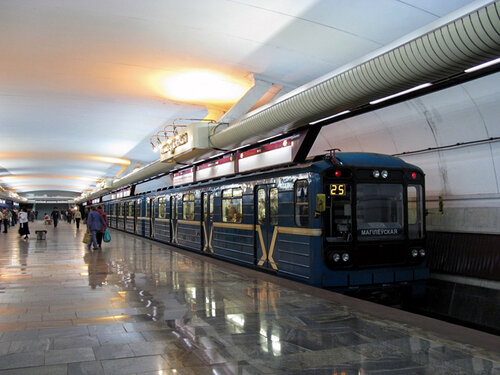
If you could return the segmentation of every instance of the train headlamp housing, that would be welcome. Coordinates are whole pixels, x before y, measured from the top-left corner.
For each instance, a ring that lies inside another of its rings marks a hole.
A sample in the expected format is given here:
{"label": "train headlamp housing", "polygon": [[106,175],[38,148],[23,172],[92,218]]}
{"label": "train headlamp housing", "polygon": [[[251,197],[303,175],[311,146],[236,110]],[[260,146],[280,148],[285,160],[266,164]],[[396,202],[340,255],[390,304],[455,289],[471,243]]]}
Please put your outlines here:
{"label": "train headlamp housing", "polygon": [[331,255],[333,261],[337,263],[337,261],[338,263],[340,259],[340,255],[337,253],[333,253],[332,256]]}
{"label": "train headlamp housing", "polygon": [[424,250],[423,248],[419,250],[419,254],[421,257],[425,257],[426,253],[425,248]]}
{"label": "train headlamp housing", "polygon": [[377,170],[373,170],[372,174],[374,178],[379,178],[380,176],[380,172]]}
{"label": "train headlamp housing", "polygon": [[388,177],[388,171],[386,170],[382,170],[381,172],[381,176],[384,180],[385,179]]}
{"label": "train headlamp housing", "polygon": [[342,261],[344,262],[348,262],[350,258],[349,254],[347,253],[343,253],[342,256]]}
{"label": "train headlamp housing", "polygon": [[419,252],[417,249],[412,249],[411,251],[411,255],[414,259],[415,258],[418,256]]}

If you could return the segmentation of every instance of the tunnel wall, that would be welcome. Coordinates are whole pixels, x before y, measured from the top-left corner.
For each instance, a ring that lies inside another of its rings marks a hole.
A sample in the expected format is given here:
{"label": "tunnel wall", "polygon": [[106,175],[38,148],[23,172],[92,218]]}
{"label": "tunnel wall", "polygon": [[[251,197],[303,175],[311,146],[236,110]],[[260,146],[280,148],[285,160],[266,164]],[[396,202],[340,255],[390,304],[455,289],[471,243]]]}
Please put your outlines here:
{"label": "tunnel wall", "polygon": [[[339,148],[343,151],[363,151],[397,155],[405,160],[422,168],[426,174],[427,224],[429,239],[430,266],[433,271],[499,280],[500,235],[500,72],[488,76],[385,108],[348,119],[323,127],[309,155],[323,154],[326,149]],[[438,197],[443,197],[444,211],[439,211]],[[491,269],[490,265],[498,265],[496,270]]]}

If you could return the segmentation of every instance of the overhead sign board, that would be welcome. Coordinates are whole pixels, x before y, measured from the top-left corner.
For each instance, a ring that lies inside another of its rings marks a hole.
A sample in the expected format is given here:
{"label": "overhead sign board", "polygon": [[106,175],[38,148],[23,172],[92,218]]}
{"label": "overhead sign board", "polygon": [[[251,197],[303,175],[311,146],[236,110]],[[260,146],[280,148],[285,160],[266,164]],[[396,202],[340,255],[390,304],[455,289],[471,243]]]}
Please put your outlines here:
{"label": "overhead sign board", "polygon": [[167,137],[167,139],[160,144],[160,160],[163,162],[171,162],[184,161],[195,158],[210,149],[209,144],[209,124],[205,123],[193,123],[179,130],[177,134]]}
{"label": "overhead sign board", "polygon": [[224,176],[234,174],[235,170],[234,156],[231,155],[224,158],[197,166],[196,173],[196,180],[201,181]]}

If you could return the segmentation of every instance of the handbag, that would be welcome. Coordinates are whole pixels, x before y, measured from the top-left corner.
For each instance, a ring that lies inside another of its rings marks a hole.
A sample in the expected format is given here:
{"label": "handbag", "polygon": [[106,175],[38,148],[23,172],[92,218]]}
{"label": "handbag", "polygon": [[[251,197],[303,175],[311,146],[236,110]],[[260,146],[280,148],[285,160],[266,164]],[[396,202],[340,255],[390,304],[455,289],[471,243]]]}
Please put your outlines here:
{"label": "handbag", "polygon": [[91,243],[92,239],[90,231],[87,230],[87,231],[84,236],[82,242],[88,245]]}
{"label": "handbag", "polygon": [[111,241],[111,237],[107,228],[104,232],[103,239],[104,242],[109,242]]}

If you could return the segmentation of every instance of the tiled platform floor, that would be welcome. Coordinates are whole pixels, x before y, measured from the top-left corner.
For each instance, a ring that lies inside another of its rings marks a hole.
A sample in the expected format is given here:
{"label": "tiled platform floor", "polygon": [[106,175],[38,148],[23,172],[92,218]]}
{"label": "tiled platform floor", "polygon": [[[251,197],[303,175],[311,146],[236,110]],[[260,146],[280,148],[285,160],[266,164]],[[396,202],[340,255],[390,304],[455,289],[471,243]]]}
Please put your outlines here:
{"label": "tiled platform floor", "polygon": [[[347,375],[378,374],[500,374],[499,352],[468,344],[453,342],[449,338],[397,320],[380,319],[370,303],[360,302],[368,312],[352,308],[352,299],[308,287],[304,287],[253,271],[239,271],[201,256],[172,251],[166,246],[112,230],[112,241],[99,252],[89,253],[81,242],[83,230],[62,222],[57,229],[36,223],[30,229],[43,228],[49,231],[46,240],[36,240],[34,235],[27,241],[19,238],[15,227],[7,234],[0,233],[0,374],[207,374],[216,375],[239,374],[343,374]],[[476,340],[486,337],[491,347],[495,347],[498,337],[466,330]],[[447,331],[458,337],[462,328],[450,326]],[[382,308],[394,317],[404,313]],[[424,317],[427,325],[443,326]]]}

